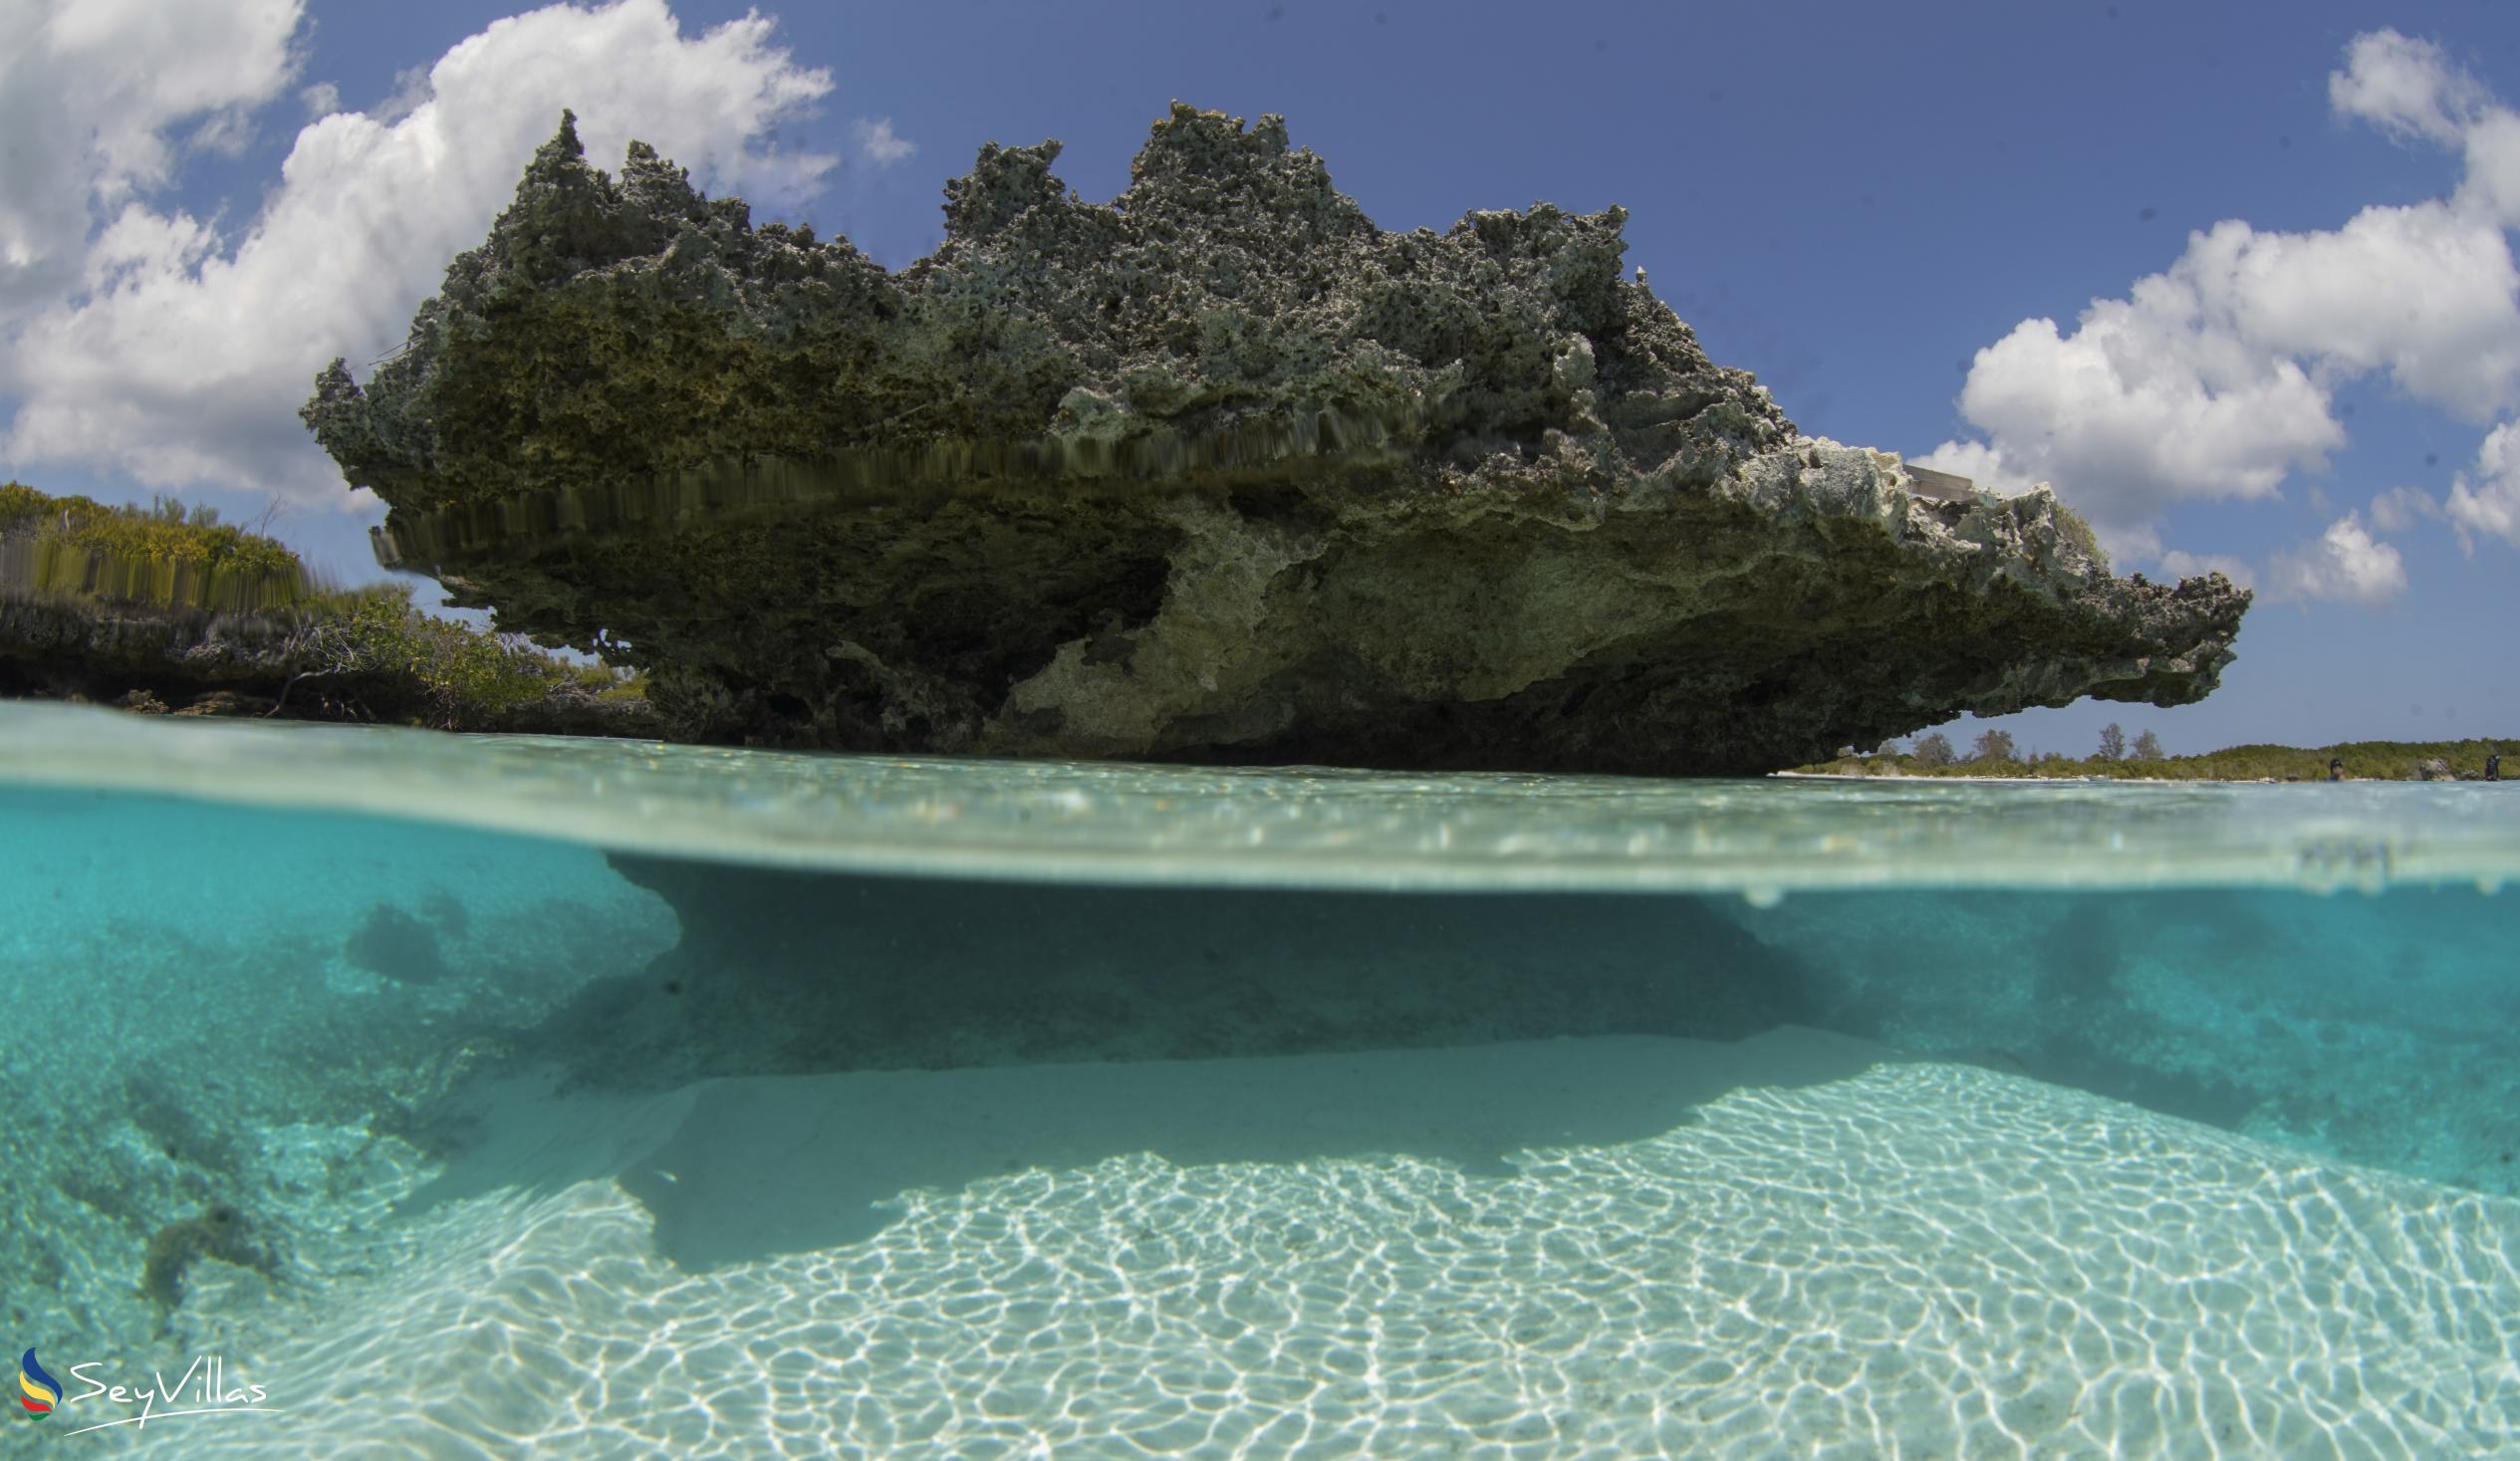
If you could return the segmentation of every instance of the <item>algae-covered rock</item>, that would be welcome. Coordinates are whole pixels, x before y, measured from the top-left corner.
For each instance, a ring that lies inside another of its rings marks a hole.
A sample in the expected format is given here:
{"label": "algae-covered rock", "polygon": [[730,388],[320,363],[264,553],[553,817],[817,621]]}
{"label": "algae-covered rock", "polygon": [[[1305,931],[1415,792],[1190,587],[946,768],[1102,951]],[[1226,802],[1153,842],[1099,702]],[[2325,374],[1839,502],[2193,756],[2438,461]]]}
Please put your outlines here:
{"label": "algae-covered rock", "polygon": [[846,749],[1684,773],[1773,770],[1950,718],[2095,697],[2182,704],[2212,689],[2249,597],[2215,575],[2171,587],[2110,577],[2083,527],[2043,489],[2007,501],[1908,472],[1896,457],[1802,437],[1748,373],[1712,365],[1684,323],[1621,269],[1623,212],[1473,212],[1445,233],[1380,230],[1270,116],[1255,125],[1175,104],[1111,204],[1081,202],[1049,173],[1059,145],[988,149],[946,192],[947,239],[934,255],[892,275],[843,241],[763,224],[636,143],[618,179],[588,167],[566,120],[482,247],[457,257],[401,352],[362,387],[337,361],[304,415],[347,476],[392,506],[378,548],[517,629],[647,667],[651,701],[681,737]]}

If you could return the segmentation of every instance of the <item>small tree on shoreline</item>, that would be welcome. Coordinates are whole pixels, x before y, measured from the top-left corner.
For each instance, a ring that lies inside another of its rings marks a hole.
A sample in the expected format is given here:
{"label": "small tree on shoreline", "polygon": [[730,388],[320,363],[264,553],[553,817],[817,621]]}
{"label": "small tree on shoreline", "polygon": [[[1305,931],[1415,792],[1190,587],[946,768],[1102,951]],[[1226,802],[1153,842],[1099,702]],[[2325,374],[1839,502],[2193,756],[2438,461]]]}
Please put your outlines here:
{"label": "small tree on shoreline", "polygon": [[2113,762],[2125,759],[2127,754],[2127,740],[2122,727],[2113,721],[2100,731],[2098,759]]}
{"label": "small tree on shoreline", "polygon": [[2163,750],[2157,737],[2150,729],[2144,729],[2137,738],[2133,747],[2133,756],[2137,761],[2156,761],[2163,758]]}

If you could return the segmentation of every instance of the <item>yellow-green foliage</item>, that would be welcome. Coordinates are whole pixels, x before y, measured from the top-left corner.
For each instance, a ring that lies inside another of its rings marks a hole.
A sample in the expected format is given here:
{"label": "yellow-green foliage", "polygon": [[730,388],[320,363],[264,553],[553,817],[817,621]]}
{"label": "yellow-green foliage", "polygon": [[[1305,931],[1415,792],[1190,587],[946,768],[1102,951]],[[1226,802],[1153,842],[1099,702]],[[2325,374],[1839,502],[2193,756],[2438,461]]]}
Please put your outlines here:
{"label": "yellow-green foliage", "polygon": [[82,496],[55,497],[18,482],[0,483],[0,587],[126,603],[236,610],[283,607],[303,601],[311,590],[306,571],[295,555],[276,540],[221,523],[214,509],[161,499],[150,508],[108,506]]}
{"label": "yellow-green foliage", "polygon": [[633,703],[645,700],[648,680],[644,670],[634,673],[615,671],[604,665],[581,667],[581,680],[596,690],[599,700],[618,703]]}
{"label": "yellow-green foliage", "polygon": [[446,729],[483,728],[555,691],[574,690],[593,696],[617,687],[616,675],[601,664],[574,664],[536,650],[520,640],[484,633],[462,623],[434,617],[413,608],[407,588],[392,584],[326,596],[307,605],[311,632],[324,647],[325,676],[419,687],[434,723]]}
{"label": "yellow-green foliage", "polygon": [[[2304,781],[2325,780],[2330,758],[2343,760],[2347,777],[2356,780],[2415,780],[2421,762],[2438,758],[2455,771],[2481,772],[2486,756],[2495,752],[2520,753],[2520,738],[2504,741],[2485,739],[2422,743],[2384,741],[2347,743],[2308,750],[2276,745],[2246,745],[2198,755],[2145,762],[2128,761],[2090,768],[2094,773],[2130,779],[2215,779],[2236,780],[2298,777]],[[2520,756],[2515,756],[2515,772],[2520,774]]]}
{"label": "yellow-green foliage", "polygon": [[2111,561],[2086,519],[2060,501],[2056,509],[2056,521],[2061,539],[2081,552],[2103,570],[2111,568]]}

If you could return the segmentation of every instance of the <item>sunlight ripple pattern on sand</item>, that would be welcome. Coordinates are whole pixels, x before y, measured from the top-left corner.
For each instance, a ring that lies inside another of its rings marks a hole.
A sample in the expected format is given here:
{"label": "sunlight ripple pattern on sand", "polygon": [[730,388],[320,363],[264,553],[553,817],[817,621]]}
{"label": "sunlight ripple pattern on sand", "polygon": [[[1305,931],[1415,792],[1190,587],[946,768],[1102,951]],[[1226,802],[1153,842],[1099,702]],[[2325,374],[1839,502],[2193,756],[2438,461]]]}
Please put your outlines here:
{"label": "sunlight ripple pattern on sand", "polygon": [[[1782,1457],[2441,1457],[2520,1455],[2520,1205],[2377,1174],[2294,1161],[2262,1144],[1970,1067],[1884,1064],[1850,1081],[1735,1091],[1668,1134],[1638,1143],[1531,1153],[1503,1178],[1398,1157],[1183,1167],[1144,1155],[907,1195],[896,1222],[866,1243],[693,1274],[655,1257],[644,1212],[610,1181],[453,1206],[432,1220],[431,1257],[386,1280],[336,1325],[256,1359],[292,1395],[299,1443],[327,1455],[394,1445],[430,1454],[872,1456],[1390,1455]],[[203,1436],[193,1454],[246,1454],[273,1442]]]}

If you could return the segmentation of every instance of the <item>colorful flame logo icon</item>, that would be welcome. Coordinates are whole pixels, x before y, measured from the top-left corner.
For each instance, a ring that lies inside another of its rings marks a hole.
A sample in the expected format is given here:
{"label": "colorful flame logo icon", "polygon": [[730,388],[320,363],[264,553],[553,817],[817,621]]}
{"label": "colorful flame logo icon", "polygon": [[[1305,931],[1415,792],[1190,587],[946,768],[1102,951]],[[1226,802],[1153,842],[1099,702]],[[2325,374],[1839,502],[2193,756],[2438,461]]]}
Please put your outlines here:
{"label": "colorful flame logo icon", "polygon": [[40,1366],[33,1348],[29,1348],[22,1356],[20,1382],[22,1403],[28,1411],[39,1415],[52,1412],[61,1400],[61,1386]]}

